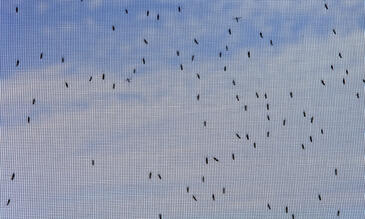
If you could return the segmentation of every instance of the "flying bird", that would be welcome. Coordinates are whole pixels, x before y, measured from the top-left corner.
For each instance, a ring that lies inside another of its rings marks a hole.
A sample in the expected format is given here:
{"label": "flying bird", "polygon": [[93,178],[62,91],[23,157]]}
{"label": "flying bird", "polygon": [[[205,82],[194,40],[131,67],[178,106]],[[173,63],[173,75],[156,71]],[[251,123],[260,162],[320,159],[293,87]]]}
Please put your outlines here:
{"label": "flying bird", "polygon": [[318,196],[319,201],[323,200],[322,199],[320,193]]}
{"label": "flying bird", "polygon": [[145,40],[144,38],[144,42],[147,46],[148,42],[146,39]]}
{"label": "flying bird", "polygon": [[324,80],[321,80],[321,82],[325,87],[325,83]]}
{"label": "flying bird", "polygon": [[105,74],[102,74],[102,80],[105,80]]}
{"label": "flying bird", "polygon": [[115,30],[115,26],[113,24],[112,29],[114,32]]}
{"label": "flying bird", "polygon": [[327,11],[328,9],[328,5],[325,3],[324,5],[326,9]]}
{"label": "flying bird", "polygon": [[181,71],[183,71],[183,65],[181,63],[180,66]]}
{"label": "flying bird", "polygon": [[224,186],[222,189],[222,193],[225,194],[226,192],[226,190]]}
{"label": "flying bird", "polygon": [[178,6],[178,12],[181,12],[181,8],[182,7]]}
{"label": "flying bird", "polygon": [[335,176],[336,174],[336,177],[338,172],[336,168],[335,170]]}
{"label": "flying bird", "polygon": [[145,60],[146,59],[142,58],[142,63],[145,64]]}
{"label": "flying bird", "polygon": [[195,56],[193,55],[192,54],[191,61],[194,61]]}
{"label": "flying bird", "polygon": [[43,53],[40,54],[40,59],[44,58],[43,57]]}
{"label": "flying bird", "polygon": [[28,115],[27,120],[27,122],[30,123],[30,117]]}
{"label": "flying bird", "polygon": [[65,83],[66,88],[70,87],[69,86],[67,82],[65,82]]}
{"label": "flying bird", "polygon": [[219,160],[215,157],[212,158],[217,162],[219,162]]}
{"label": "flying bird", "polygon": [[16,13],[18,13],[18,7],[16,7]]}
{"label": "flying bird", "polygon": [[270,40],[270,45],[273,46],[273,42],[274,41]]}
{"label": "flying bird", "polygon": [[310,141],[311,143],[312,141],[312,136],[309,137]]}
{"label": "flying bird", "polygon": [[162,219],[162,214],[159,214],[159,219]]}
{"label": "flying bird", "polygon": [[246,104],[244,107],[245,112],[246,111],[247,111],[248,106]]}
{"label": "flying bird", "polygon": [[208,164],[208,158],[207,156],[205,160],[206,164]]}
{"label": "flying bird", "polygon": [[20,63],[20,61],[18,59],[16,62],[16,67],[18,67]]}
{"label": "flying bird", "polygon": [[240,136],[237,132],[236,134],[237,138],[240,139],[242,138]]}
{"label": "flying bird", "polygon": [[335,29],[333,29],[333,33],[336,35],[337,34]]}
{"label": "flying bird", "polygon": [[294,93],[290,92],[290,97],[293,98],[293,94]]}
{"label": "flying bird", "polygon": [[32,101],[33,106],[35,104],[36,100],[34,98]]}
{"label": "flying bird", "polygon": [[254,141],[253,145],[255,149],[256,147],[256,143]]}
{"label": "flying bird", "polygon": [[194,43],[198,45],[199,44],[196,38],[194,38]]}
{"label": "flying bird", "polygon": [[62,57],[61,60],[62,63],[64,63],[64,57]]}
{"label": "flying bird", "polygon": [[11,181],[13,181],[15,177],[15,173],[13,173],[11,177]]}
{"label": "flying bird", "polygon": [[178,50],[176,52],[177,56],[181,55],[180,54]]}
{"label": "flying bird", "polygon": [[125,10],[125,14],[128,14],[128,10],[126,8]]}
{"label": "flying bird", "polygon": [[233,34],[231,33],[231,29],[229,27],[228,31],[229,35]]}
{"label": "flying bird", "polygon": [[311,118],[311,123],[313,123],[314,119],[313,115]]}
{"label": "flying bird", "polygon": [[160,174],[158,174],[158,177],[161,181],[162,178]]}
{"label": "flying bird", "polygon": [[248,51],[247,56],[248,54],[248,58],[250,58],[250,51]]}
{"label": "flying bird", "polygon": [[239,21],[239,19],[243,18],[241,17],[235,17],[232,19],[236,20],[237,24]]}
{"label": "flying bird", "polygon": [[342,54],[340,53],[339,52],[339,57],[342,58]]}
{"label": "flying bird", "polygon": [[232,155],[232,160],[235,160],[235,156],[233,152]]}
{"label": "flying bird", "polygon": [[186,187],[186,190],[188,194],[189,192],[189,187]]}
{"label": "flying bird", "polygon": [[147,10],[146,13],[147,16],[149,16],[149,10]]}
{"label": "flying bird", "polygon": [[115,89],[115,83],[113,83],[113,89]]}
{"label": "flying bird", "polygon": [[263,38],[263,35],[261,31],[260,33],[259,33],[261,38]]}
{"label": "flying bird", "polygon": [[270,211],[271,209],[271,207],[269,203],[268,202],[267,206]]}
{"label": "flying bird", "polygon": [[95,161],[93,159],[91,163],[92,163],[92,167],[93,166],[95,165]]}
{"label": "flying bird", "polygon": [[10,200],[9,198],[6,205],[8,206],[10,204]]}
{"label": "flying bird", "polygon": [[237,101],[239,101],[239,96],[237,94],[236,97]]}
{"label": "flying bird", "polygon": [[198,200],[196,198],[193,194],[192,198],[196,201]]}
{"label": "flying bird", "polygon": [[283,126],[285,126],[286,122],[285,118],[283,121]]}
{"label": "flying bird", "polygon": [[200,98],[200,97],[199,93],[196,98],[197,98],[198,102]]}
{"label": "flying bird", "polygon": [[152,177],[152,172],[150,172],[149,175],[149,179],[153,178]]}
{"label": "flying bird", "polygon": [[215,197],[213,193],[212,196],[213,201],[215,201]]}
{"label": "flying bird", "polygon": [[89,81],[90,83],[92,79],[92,76],[90,76]]}
{"label": "flying bird", "polygon": [[207,124],[207,123],[205,120],[203,123],[205,128]]}
{"label": "flying bird", "polygon": [[235,80],[233,80],[232,83],[234,86],[236,85]]}
{"label": "flying bird", "polygon": [[158,13],[157,15],[157,20],[161,19],[160,18],[160,15]]}
{"label": "flying bird", "polygon": [[288,213],[288,207],[286,205],[285,210],[285,212]]}
{"label": "flying bird", "polygon": [[198,73],[196,74],[198,79],[200,79],[200,75]]}

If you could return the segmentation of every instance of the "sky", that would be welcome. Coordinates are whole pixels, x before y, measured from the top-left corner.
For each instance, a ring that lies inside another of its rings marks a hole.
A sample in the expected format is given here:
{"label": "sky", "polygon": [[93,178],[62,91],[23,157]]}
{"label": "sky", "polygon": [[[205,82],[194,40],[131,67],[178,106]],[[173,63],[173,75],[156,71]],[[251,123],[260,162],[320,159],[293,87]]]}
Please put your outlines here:
{"label": "sky", "polygon": [[[227,1],[211,0],[53,0],[5,0],[0,2],[0,125],[1,131],[0,152],[0,218],[158,218],[159,214],[164,218],[291,218],[292,213],[297,218],[336,218],[339,209],[341,218],[364,218],[364,72],[364,26],[363,1],[281,0],[231,0]],[[237,23],[234,17],[240,17]]]}

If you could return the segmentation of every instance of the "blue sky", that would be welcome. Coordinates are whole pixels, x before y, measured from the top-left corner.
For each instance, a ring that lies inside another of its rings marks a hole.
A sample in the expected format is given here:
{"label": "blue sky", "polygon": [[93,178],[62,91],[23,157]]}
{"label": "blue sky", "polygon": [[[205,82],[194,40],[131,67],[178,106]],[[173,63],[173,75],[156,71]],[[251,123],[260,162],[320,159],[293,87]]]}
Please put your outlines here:
{"label": "blue sky", "polygon": [[[363,218],[364,211],[363,164],[364,127],[363,84],[364,75],[363,2],[358,0],[341,1],[253,1],[237,1],[199,0],[195,1],[161,0],[150,1],[84,0],[29,1],[17,0],[0,2],[0,16],[1,144],[1,173],[0,218],[157,218],[160,212],[164,218],[286,218],[295,213],[295,218],[334,218],[340,209],[342,218]],[[198,196],[198,203],[192,200],[191,194]],[[210,157],[209,165],[204,165],[205,157]],[[219,157],[220,162],[214,163],[211,157]],[[153,180],[147,179],[150,171],[154,174]],[[9,179],[14,171],[16,175],[14,182]],[[289,206],[289,215],[284,214],[285,206]],[[216,194],[216,202],[211,200],[211,193]],[[163,180],[158,180],[156,173],[162,174]],[[185,190],[187,185],[192,190],[188,195]],[[222,186],[227,189],[226,195],[221,193]],[[238,140],[234,133],[240,133],[242,139]],[[201,183],[201,176],[205,176],[207,182]],[[320,203],[317,197],[319,192],[323,197]],[[244,138],[247,132],[251,137],[249,141]],[[232,18],[237,16],[241,18],[238,23]],[[29,115],[31,119],[30,125],[25,121]],[[233,152],[236,157],[235,162],[230,158]],[[6,207],[6,201],[11,198],[11,204]],[[335,167],[340,173],[334,177]],[[203,127],[203,121],[207,121],[207,127]],[[35,97],[36,105],[30,104]],[[270,112],[265,108],[270,103]],[[96,165],[90,166],[93,158]],[[268,202],[273,209],[266,208]],[[309,122],[313,115],[314,123]],[[286,126],[281,125],[285,118]]]}

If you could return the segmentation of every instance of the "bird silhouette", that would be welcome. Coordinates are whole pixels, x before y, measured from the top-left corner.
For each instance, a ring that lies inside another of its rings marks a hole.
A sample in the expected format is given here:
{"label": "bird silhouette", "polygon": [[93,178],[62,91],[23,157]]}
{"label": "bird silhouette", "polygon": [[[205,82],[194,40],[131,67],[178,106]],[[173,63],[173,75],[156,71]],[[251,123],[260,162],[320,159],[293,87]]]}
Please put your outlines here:
{"label": "bird silhouette", "polygon": [[195,37],[194,39],[194,43],[198,45],[199,43]]}
{"label": "bird silhouette", "polygon": [[239,19],[243,18],[241,17],[235,17],[232,19],[236,20],[237,24],[239,21]]}
{"label": "bird silhouette", "polygon": [[11,181],[13,181],[15,177],[15,173],[13,173],[11,177]]}
{"label": "bird silhouette", "polygon": [[44,58],[43,57],[43,53],[40,54],[40,59]]}

